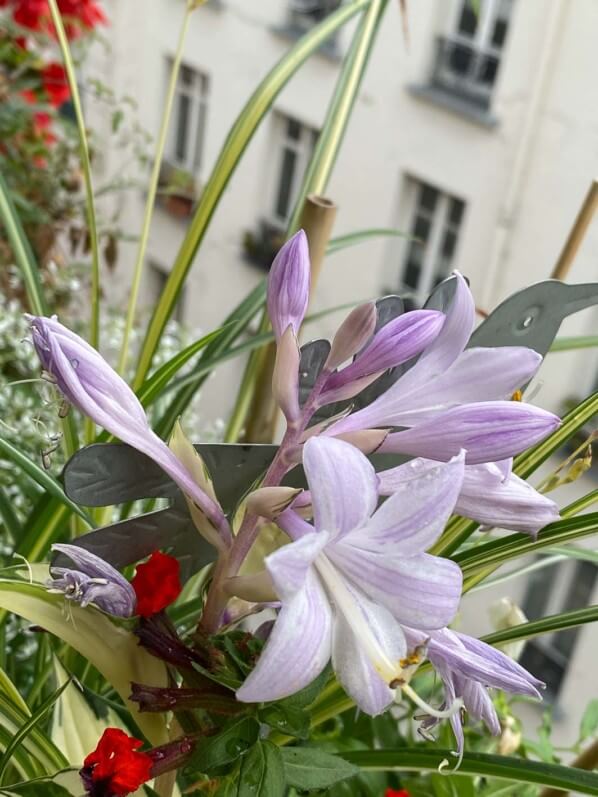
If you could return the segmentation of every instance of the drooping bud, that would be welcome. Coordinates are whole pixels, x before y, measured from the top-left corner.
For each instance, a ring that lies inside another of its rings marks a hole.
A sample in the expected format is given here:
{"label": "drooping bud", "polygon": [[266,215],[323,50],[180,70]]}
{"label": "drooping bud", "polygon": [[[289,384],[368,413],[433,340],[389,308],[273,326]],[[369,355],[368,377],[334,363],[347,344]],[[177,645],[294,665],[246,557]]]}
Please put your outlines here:
{"label": "drooping bud", "polygon": [[300,352],[295,333],[290,323],[278,343],[276,357],[272,380],[272,392],[275,400],[290,425],[295,420],[300,416],[299,395],[299,376]]}
{"label": "drooping bud", "polygon": [[374,333],[376,322],[376,306],[374,302],[369,302],[354,308],[338,329],[333,339],[331,349],[324,367],[333,370],[337,368],[343,363],[356,354],[365,346]]}
{"label": "drooping bud", "polygon": [[270,270],[268,282],[267,301],[268,313],[277,342],[282,337],[290,324],[296,337],[308,306],[310,283],[310,262],[307,238],[303,230],[300,230],[282,247],[276,256]]}
{"label": "drooping bud", "polygon": [[283,486],[273,486],[260,488],[252,492],[248,497],[246,501],[246,508],[249,513],[272,520],[276,519],[292,502],[301,491],[301,489]]}

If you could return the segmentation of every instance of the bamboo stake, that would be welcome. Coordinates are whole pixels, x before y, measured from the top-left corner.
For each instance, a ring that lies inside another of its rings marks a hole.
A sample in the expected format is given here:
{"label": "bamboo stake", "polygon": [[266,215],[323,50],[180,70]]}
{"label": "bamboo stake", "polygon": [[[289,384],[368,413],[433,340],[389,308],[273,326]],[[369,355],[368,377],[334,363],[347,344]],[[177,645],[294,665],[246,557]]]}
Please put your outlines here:
{"label": "bamboo stake", "polygon": [[598,179],[594,179],[591,184],[567,239],[551,274],[551,279],[565,280],[568,274],[574,259],[584,238],[588,228],[598,208]]}
{"label": "bamboo stake", "polygon": [[[264,349],[259,366],[260,371],[248,415],[248,421],[241,442],[262,443],[269,443],[273,441],[279,416],[278,409],[273,400],[271,389],[272,378],[276,354],[276,345],[272,342]],[[311,268],[310,301],[313,296],[331,234],[337,210],[335,203],[324,197],[313,194],[306,198],[298,227],[304,229],[308,240]]]}

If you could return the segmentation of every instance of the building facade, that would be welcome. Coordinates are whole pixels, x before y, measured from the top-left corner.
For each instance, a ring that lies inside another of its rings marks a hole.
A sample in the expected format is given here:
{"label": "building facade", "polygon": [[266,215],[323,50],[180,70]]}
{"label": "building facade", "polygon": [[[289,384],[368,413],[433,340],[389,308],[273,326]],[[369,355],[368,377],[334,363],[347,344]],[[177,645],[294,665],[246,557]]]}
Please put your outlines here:
{"label": "building facade", "polygon": [[[467,0],[419,0],[407,4],[406,36],[398,4],[390,1],[327,193],[339,206],[334,235],[381,226],[408,232],[407,238],[375,238],[327,258],[312,309],[318,310],[387,293],[407,293],[420,300],[456,267],[469,278],[479,308],[489,311],[512,292],[549,277],[592,179],[598,174],[598,109],[597,68],[598,2],[588,0],[481,0],[478,16]],[[230,126],[259,81],[295,42],[297,36],[339,5],[338,0],[211,0],[193,14],[176,94],[161,182],[170,189],[155,209],[141,303],[150,308],[161,291],[193,210]],[[265,264],[288,218],[356,24],[354,20],[300,69],[276,100],[249,147],[224,194],[190,274],[176,314],[186,325],[208,332],[263,277]],[[111,22],[110,49],[96,48],[92,65],[118,96],[132,95],[138,104],[141,123],[155,135],[162,115],[167,81],[183,14],[183,0],[105,0]],[[526,654],[552,678],[554,698],[562,707],[558,734],[569,740],[588,695],[578,684],[591,676],[596,640],[595,631],[583,631],[576,640]],[[534,402],[559,412],[568,398],[585,396],[596,384],[598,358],[591,349],[548,356],[535,389]],[[235,362],[223,367],[204,390],[201,409],[206,418],[227,417],[243,363]],[[569,277],[570,282],[598,282],[598,227],[595,223],[584,240]],[[598,599],[594,568],[568,574],[558,594],[566,606]],[[109,285],[109,299],[117,306],[126,302],[135,247],[126,245]],[[145,197],[141,192],[115,200],[120,224],[128,234],[140,229]],[[589,309],[566,321],[560,334],[590,334],[596,331],[598,311]],[[477,602],[465,602],[463,622],[478,633],[488,629]],[[527,580],[513,589],[530,613],[552,611],[552,605],[533,603]],[[313,325],[308,336],[331,333],[340,317],[332,315]],[[100,167],[106,176],[118,169],[118,152],[106,152]],[[90,108],[95,130],[107,129],[110,119]]]}

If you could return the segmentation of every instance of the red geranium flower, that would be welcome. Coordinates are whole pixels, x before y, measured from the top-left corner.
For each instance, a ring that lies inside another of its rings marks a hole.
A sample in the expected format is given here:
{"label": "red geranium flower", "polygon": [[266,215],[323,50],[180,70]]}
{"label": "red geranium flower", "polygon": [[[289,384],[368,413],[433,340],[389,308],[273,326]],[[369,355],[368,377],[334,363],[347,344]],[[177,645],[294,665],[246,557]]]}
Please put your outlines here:
{"label": "red geranium flower", "polygon": [[131,582],[136,594],[137,600],[136,613],[143,617],[149,617],[159,612],[173,602],[181,592],[180,573],[180,565],[177,559],[159,551],[154,551],[147,562],[137,566],[136,573]]}
{"label": "red geranium flower", "polygon": [[396,790],[388,787],[385,793],[385,797],[410,797],[408,790],[404,789]]}
{"label": "red geranium flower", "polygon": [[[58,0],[58,7],[64,18],[65,30],[69,38],[76,38],[84,30],[90,30],[99,24],[107,22],[104,12],[95,0]],[[16,23],[31,30],[55,35],[54,27],[52,23],[51,14],[47,0],[13,0],[13,18]],[[3,5],[8,5],[7,0],[1,0]]]}
{"label": "red geranium flower", "polygon": [[151,777],[152,759],[147,753],[136,752],[143,743],[139,740],[129,736],[118,728],[108,728],[104,732],[95,750],[85,758],[83,767],[80,773],[88,794],[94,797],[122,797],[135,791]]}
{"label": "red geranium flower", "polygon": [[65,69],[60,63],[50,63],[42,69],[42,83],[51,105],[58,108],[70,98],[70,90]]}

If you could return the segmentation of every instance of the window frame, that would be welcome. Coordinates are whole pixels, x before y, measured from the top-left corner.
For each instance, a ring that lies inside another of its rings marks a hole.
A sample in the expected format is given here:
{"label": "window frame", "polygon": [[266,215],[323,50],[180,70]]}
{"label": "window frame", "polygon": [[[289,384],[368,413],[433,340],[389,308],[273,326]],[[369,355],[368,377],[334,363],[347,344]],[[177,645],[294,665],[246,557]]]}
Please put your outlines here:
{"label": "window frame", "polygon": [[[402,289],[410,291],[417,302],[423,304],[439,280],[448,277],[457,254],[465,216],[467,211],[467,203],[461,198],[427,182],[413,177],[408,177],[411,207],[408,212],[409,221],[408,225],[409,235],[414,236],[417,221],[425,217],[431,225],[425,244],[422,248],[422,255],[417,288],[408,284],[406,278],[410,259],[411,247],[419,245],[413,241],[408,241],[407,246],[402,248],[401,267],[399,280]],[[448,232],[452,232],[456,238],[455,244],[447,265],[442,269],[443,274],[439,274],[439,266],[443,263],[442,250],[444,240]],[[422,206],[423,193],[425,189],[431,189],[436,192],[435,208],[431,211]],[[462,207],[459,220],[455,225],[450,219],[452,207],[455,202],[461,203]]]}
{"label": "window frame", "polygon": [[[166,151],[166,159],[171,166],[193,175],[200,172],[204,164],[207,121],[209,109],[210,87],[210,77],[207,72],[187,63],[183,62],[180,67],[173,100],[173,109],[168,133]],[[182,159],[177,152],[180,127],[179,100],[180,96],[186,96],[189,101],[189,111],[187,123],[186,153]],[[182,78],[184,69],[190,70],[193,80],[192,85],[185,85]],[[167,57],[167,68],[169,73],[172,67],[172,57]]]}
{"label": "window frame", "polygon": [[[312,155],[320,132],[310,125],[303,122],[296,117],[277,110],[274,116],[274,145],[276,150],[275,165],[268,204],[267,220],[277,229],[285,228],[292,212],[304,175]],[[287,151],[293,152],[295,157],[288,194],[287,206],[285,215],[279,214],[278,207],[282,186],[285,156]],[[299,136],[295,140],[289,133],[289,123],[297,124],[299,128]]]}

